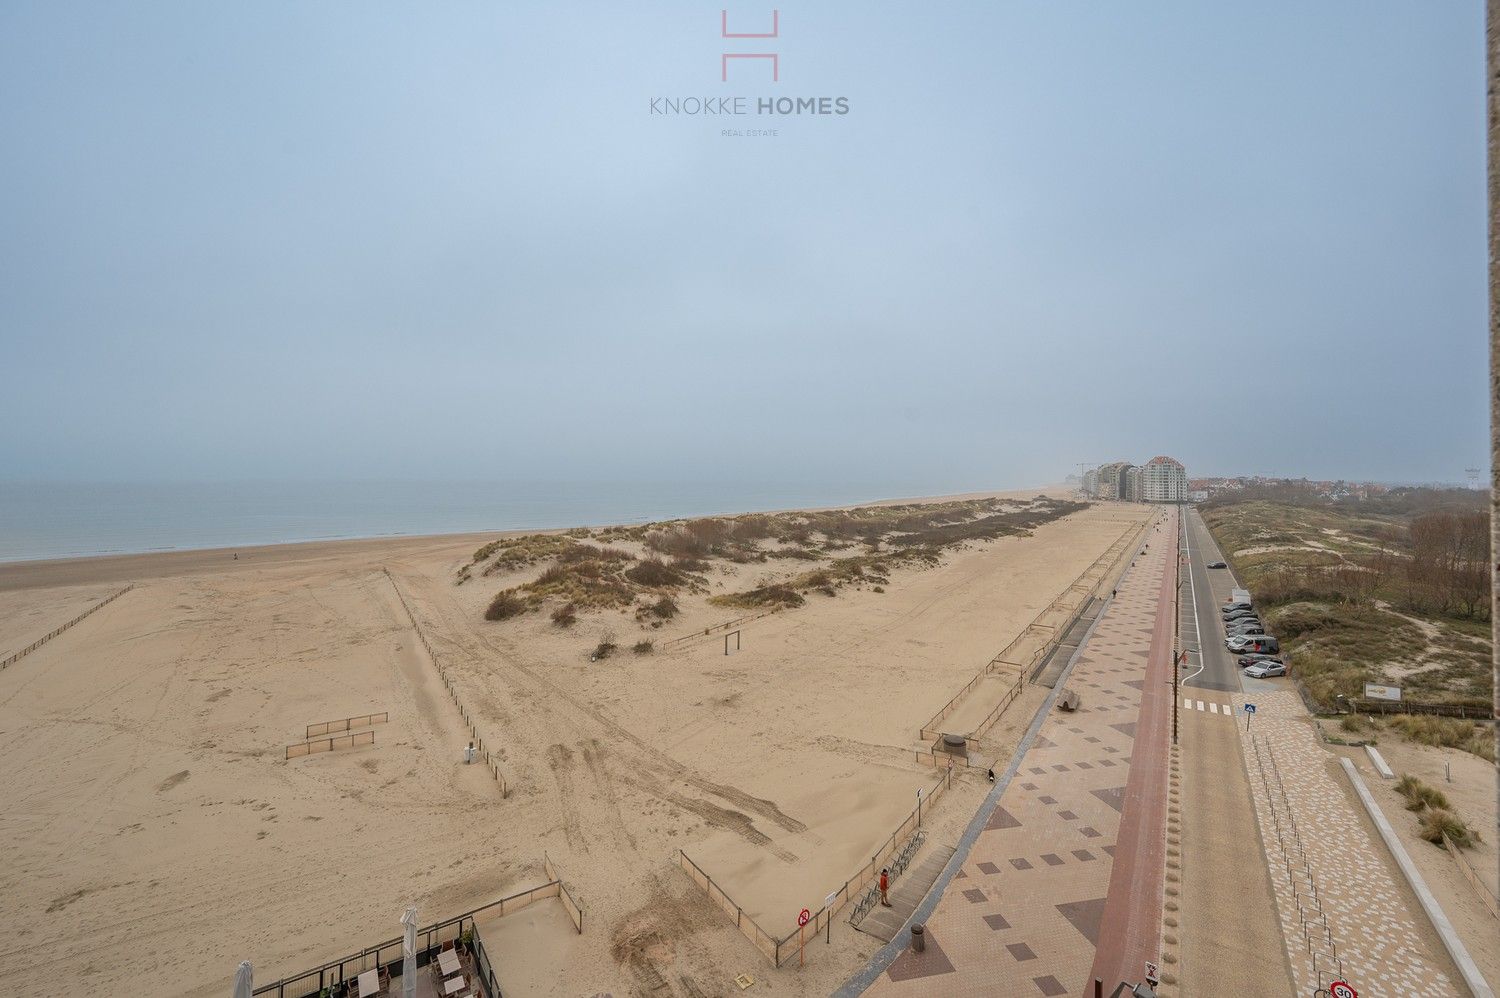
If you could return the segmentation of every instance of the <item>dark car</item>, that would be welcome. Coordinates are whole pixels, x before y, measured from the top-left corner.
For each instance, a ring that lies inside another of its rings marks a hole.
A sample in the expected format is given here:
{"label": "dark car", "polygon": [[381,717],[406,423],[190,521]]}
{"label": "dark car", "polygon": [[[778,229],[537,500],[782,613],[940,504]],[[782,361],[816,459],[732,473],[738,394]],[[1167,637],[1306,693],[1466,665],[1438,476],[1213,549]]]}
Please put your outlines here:
{"label": "dark car", "polygon": [[1213,569],[1224,569],[1228,567],[1224,561],[1216,561],[1208,564],[1206,568]]}
{"label": "dark car", "polygon": [[1252,605],[1246,601],[1242,603],[1232,603],[1221,606],[1221,614],[1227,615],[1239,612],[1248,611],[1252,609]]}
{"label": "dark car", "polygon": [[1240,656],[1237,661],[1238,666],[1242,668],[1265,661],[1273,661],[1279,664],[1285,664],[1282,660],[1272,655],[1264,653],[1253,653]]}
{"label": "dark car", "polygon": [[1246,612],[1226,615],[1222,618],[1226,626],[1238,622],[1248,620],[1259,620],[1258,615],[1253,611],[1244,611]]}

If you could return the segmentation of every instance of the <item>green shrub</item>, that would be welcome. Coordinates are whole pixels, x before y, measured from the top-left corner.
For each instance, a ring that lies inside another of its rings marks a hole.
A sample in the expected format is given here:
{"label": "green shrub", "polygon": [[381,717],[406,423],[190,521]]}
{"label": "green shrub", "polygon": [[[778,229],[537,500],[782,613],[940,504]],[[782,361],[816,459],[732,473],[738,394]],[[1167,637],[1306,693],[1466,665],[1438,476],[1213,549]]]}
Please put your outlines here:
{"label": "green shrub", "polygon": [[485,612],[485,619],[492,621],[505,620],[525,612],[528,608],[527,602],[513,589],[501,590],[495,595]]}
{"label": "green shrub", "polygon": [[654,641],[647,639],[636,642],[632,647],[632,651],[637,655],[648,654],[652,653],[654,649]]}
{"label": "green shrub", "polygon": [[1392,716],[1387,723],[1410,741],[1435,747],[1456,748],[1481,757],[1491,762],[1495,762],[1495,745],[1493,731],[1488,726],[1467,720],[1430,715],[1403,715]]}
{"label": "green shrub", "polygon": [[1444,808],[1435,808],[1424,812],[1419,827],[1419,835],[1425,840],[1442,847],[1445,835],[1459,849],[1470,849],[1479,836],[1469,828],[1460,818]]}
{"label": "green shrub", "polygon": [[1430,809],[1445,810],[1449,807],[1449,803],[1442,792],[1409,774],[1403,774],[1393,789],[1407,800],[1406,808],[1411,811],[1418,812]]}
{"label": "green shrub", "polygon": [[689,581],[683,573],[656,558],[650,558],[638,562],[625,572],[625,577],[631,581],[643,586],[654,587],[680,586]]}
{"label": "green shrub", "polygon": [[574,624],[577,618],[575,604],[569,602],[555,609],[551,615],[552,622],[557,626],[565,628]]}
{"label": "green shrub", "polygon": [[755,608],[772,606],[787,607],[799,607],[805,603],[803,596],[785,584],[767,584],[743,592],[727,594],[712,597],[708,602],[717,606],[747,608]]}

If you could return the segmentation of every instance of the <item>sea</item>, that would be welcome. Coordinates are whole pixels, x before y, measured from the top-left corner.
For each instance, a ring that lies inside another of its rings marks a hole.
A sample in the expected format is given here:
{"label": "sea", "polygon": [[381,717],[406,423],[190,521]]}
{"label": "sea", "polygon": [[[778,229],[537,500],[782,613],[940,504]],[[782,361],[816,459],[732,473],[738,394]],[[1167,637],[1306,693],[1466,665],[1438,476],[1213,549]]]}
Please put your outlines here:
{"label": "sea", "polygon": [[346,539],[637,523],[691,516],[845,505],[883,499],[1001,489],[1002,485],[896,481],[852,483],[646,482],[472,482],[411,481],[148,483],[0,482],[0,562]]}

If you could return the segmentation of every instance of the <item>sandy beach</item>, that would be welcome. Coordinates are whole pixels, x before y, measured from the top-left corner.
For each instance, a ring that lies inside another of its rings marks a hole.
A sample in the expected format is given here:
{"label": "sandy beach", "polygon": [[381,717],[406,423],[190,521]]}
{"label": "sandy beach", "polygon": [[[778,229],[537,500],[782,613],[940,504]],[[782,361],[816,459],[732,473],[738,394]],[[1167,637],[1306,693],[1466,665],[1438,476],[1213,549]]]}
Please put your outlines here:
{"label": "sandy beach", "polygon": [[[545,849],[587,913],[581,937],[548,901],[482,929],[502,985],[512,994],[731,994],[735,973],[749,973],[788,995],[827,994],[879,944],[840,921],[803,967],[772,968],[673,862],[677,849],[689,853],[754,917],[782,934],[869,859],[938,774],[913,762],[920,726],[1097,557],[1152,515],[1148,507],[1098,503],[1018,535],[952,546],[935,565],[895,564],[885,585],[854,585],[741,625],[739,650],[726,656],[721,634],[669,643],[742,615],[709,599],[804,572],[817,563],[712,563],[674,617],[653,628],[625,608],[582,611],[571,629],[555,626],[544,611],[492,622],[483,613],[496,591],[536,575],[534,567],[455,581],[492,534],[308,544],[230,551],[181,552],[0,566],[0,658],[132,582],[136,588],[0,673],[0,744],[5,748],[3,832],[12,845],[0,878],[0,904],[18,916],[0,962],[8,994],[57,995],[58,971],[38,953],[68,953],[68,992],[140,990],[175,996],[226,991],[237,962],[252,959],[261,984],[395,936],[402,906],[415,901],[425,924],[541,883]],[[303,741],[309,723],[386,711],[373,745],[287,761],[285,746]],[[469,730],[403,609],[403,595],[506,778],[507,798],[485,768],[460,763]],[[956,836],[982,794],[983,771],[961,773],[930,815],[930,841]],[[989,737],[995,755],[1038,701],[1024,696]],[[623,649],[599,662],[589,652],[609,636]],[[651,655],[629,653],[638,639],[658,643]],[[622,538],[608,543],[643,557],[640,546]]]}

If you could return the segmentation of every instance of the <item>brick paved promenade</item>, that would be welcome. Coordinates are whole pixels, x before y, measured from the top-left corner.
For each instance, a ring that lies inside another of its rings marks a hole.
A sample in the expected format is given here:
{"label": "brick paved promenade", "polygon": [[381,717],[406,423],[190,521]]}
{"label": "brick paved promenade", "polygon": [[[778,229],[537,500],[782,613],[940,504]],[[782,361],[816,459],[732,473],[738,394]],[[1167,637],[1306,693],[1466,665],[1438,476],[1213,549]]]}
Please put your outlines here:
{"label": "brick paved promenade", "polygon": [[1408,890],[1387,863],[1385,846],[1371,836],[1331,767],[1333,760],[1317,740],[1307,713],[1294,691],[1287,691],[1234,697],[1237,709],[1249,698],[1258,708],[1247,733],[1242,719],[1238,724],[1286,946],[1299,994],[1308,994],[1338,973],[1363,995],[1450,996],[1462,993],[1441,969],[1447,963],[1426,950],[1415,919],[1424,917],[1407,903]]}
{"label": "brick paved promenade", "polygon": [[[1081,653],[1065,686],[1080,693],[1083,708],[1073,715],[1053,708],[972,848],[927,922],[927,952],[901,954],[866,993],[895,998],[942,993],[951,996],[1083,995],[1101,939],[1109,946],[1108,961],[1130,958],[1144,946],[1154,952],[1161,923],[1161,814],[1143,823],[1132,821],[1134,809],[1164,807],[1166,744],[1144,752],[1135,747],[1138,724],[1161,725],[1161,706],[1141,711],[1148,664],[1164,588],[1170,600],[1173,534],[1150,532],[1145,540],[1151,547],[1129,572]],[[1152,909],[1144,919],[1127,904],[1118,904],[1106,923],[1107,900],[1115,873],[1126,883],[1144,889],[1134,906]],[[1117,840],[1134,843],[1129,861],[1117,856]],[[1159,695],[1169,713],[1170,688]],[[1132,764],[1144,767],[1132,782]],[[1170,642],[1170,604],[1165,634]],[[1170,643],[1164,653],[1169,669]]]}

